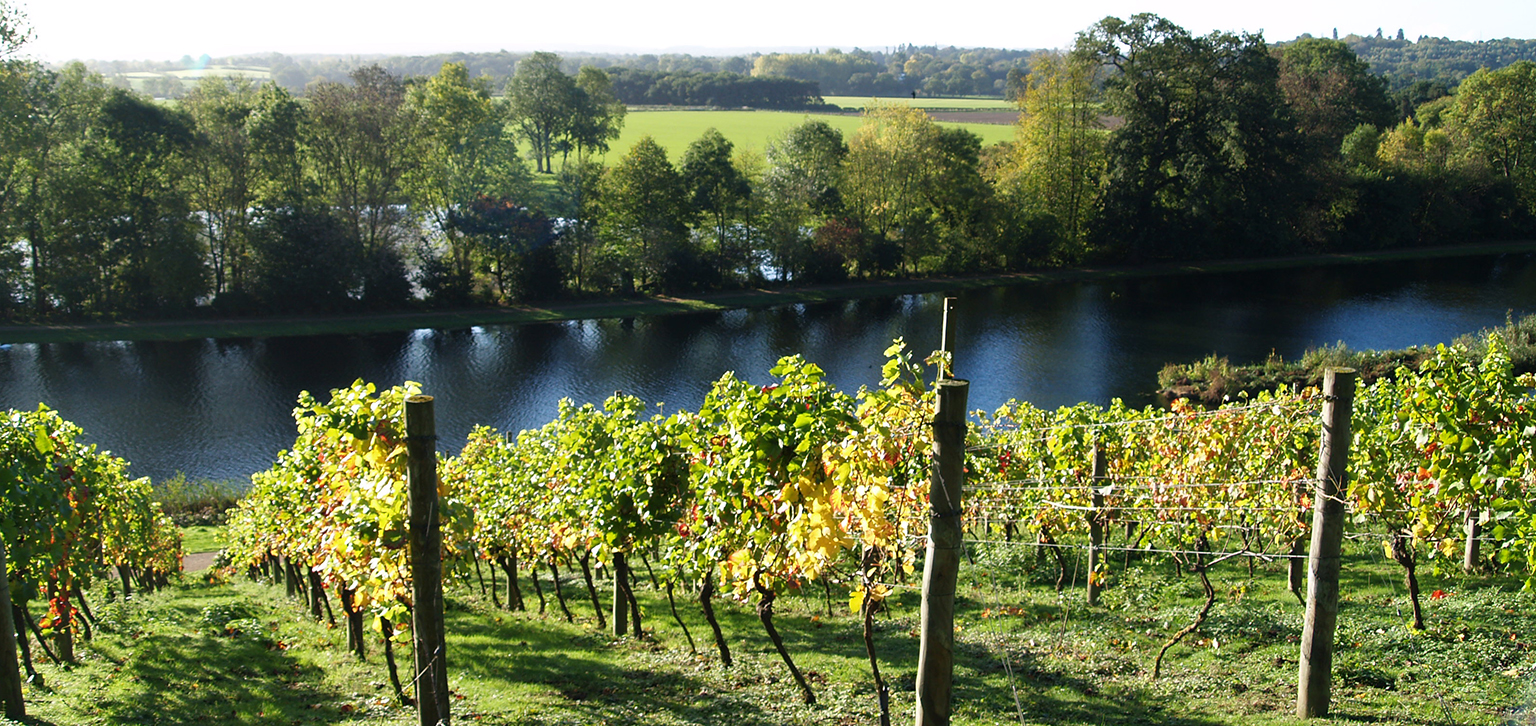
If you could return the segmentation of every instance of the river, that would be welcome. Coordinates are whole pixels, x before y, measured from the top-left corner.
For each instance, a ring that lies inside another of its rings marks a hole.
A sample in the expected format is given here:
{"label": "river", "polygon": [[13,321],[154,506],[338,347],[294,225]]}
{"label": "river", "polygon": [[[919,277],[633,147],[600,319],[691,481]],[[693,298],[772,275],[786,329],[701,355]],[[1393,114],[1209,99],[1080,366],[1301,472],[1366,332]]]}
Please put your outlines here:
{"label": "river", "polygon": [[[884,349],[899,335],[921,354],[938,347],[942,295],[931,294],[696,314],[398,333],[219,340],[14,345],[0,348],[0,408],[32,408],[42,401],[85,429],[91,441],[131,461],[134,475],[246,479],[294,441],[292,406],[301,389],[319,393],[361,378],[385,387],[412,379],[434,396],[442,450],[455,453],[472,427],[482,423],[509,431],[541,425],[552,417],[559,398],[598,402],[619,389],[670,409],[696,407],[723,371],[765,384],[778,357],[799,352],[825,369],[831,381],[849,392],[877,383]],[[1013,397],[1045,406],[1118,398],[1149,404],[1161,365],[1217,353],[1240,363],[1262,360],[1273,351],[1290,359],[1317,345],[1343,341],[1352,347],[1381,349],[1436,343],[1536,310],[1536,256],[1522,254],[1240,273],[1186,274],[1109,281],[1029,283],[959,293],[956,372],[972,381],[971,407],[990,409]]]}

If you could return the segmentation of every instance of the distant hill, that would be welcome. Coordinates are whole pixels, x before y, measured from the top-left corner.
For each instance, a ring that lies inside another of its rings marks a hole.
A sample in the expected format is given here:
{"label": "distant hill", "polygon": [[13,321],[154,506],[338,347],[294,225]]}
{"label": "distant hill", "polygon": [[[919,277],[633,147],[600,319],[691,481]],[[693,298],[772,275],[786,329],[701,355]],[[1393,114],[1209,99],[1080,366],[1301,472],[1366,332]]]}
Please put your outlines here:
{"label": "distant hill", "polygon": [[1352,34],[1340,39],[1352,48],[1359,57],[1370,64],[1372,71],[1387,78],[1391,91],[1401,90],[1420,81],[1439,82],[1452,89],[1463,79],[1483,67],[1498,69],[1522,60],[1536,61],[1536,40],[1507,38],[1475,42],[1425,36],[1412,40],[1381,36],[1360,36]]}
{"label": "distant hill", "polygon": [[[906,95],[915,90],[926,96],[1004,95],[1010,81],[1027,73],[1035,51],[925,46],[903,46],[882,50],[822,51],[807,53],[776,53],[727,56],[696,56],[685,54],[562,53],[564,69],[573,74],[583,65],[637,72],[628,78],[671,76],[675,85],[721,84],[734,75],[813,82],[825,94]],[[352,69],[375,62],[399,77],[434,75],[445,62],[464,62],[471,76],[490,76],[499,89],[526,53],[501,51],[407,56],[304,55],[267,54],[161,62],[90,61],[92,69],[156,95],[173,95],[202,73],[240,73],[260,79],[269,78],[296,94],[314,80],[343,81]],[[1388,78],[1390,91],[1401,91],[1422,82],[1438,83],[1448,90],[1481,67],[1500,68],[1520,60],[1536,60],[1536,40],[1502,39],[1475,42],[1426,37],[1410,40],[1391,35],[1349,35],[1342,38],[1378,74]],[[721,98],[757,93],[741,80],[735,80],[733,92],[709,94]]]}

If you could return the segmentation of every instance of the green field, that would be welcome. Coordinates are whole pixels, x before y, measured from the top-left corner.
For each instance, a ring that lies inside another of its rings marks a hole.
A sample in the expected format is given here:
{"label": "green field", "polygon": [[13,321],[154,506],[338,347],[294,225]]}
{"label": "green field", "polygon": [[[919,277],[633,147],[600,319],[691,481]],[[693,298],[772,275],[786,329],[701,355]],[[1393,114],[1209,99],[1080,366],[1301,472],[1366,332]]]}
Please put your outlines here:
{"label": "green field", "polygon": [[[625,116],[623,133],[603,159],[607,163],[617,162],[643,135],[650,135],[666,150],[675,162],[680,160],[688,144],[697,139],[709,128],[717,128],[740,149],[763,150],[768,142],[809,118],[823,119],[848,137],[862,124],[862,117],[853,115],[817,114],[769,111],[634,111]],[[984,146],[1014,139],[1014,128],[1007,125],[975,123],[962,124],[941,122],[944,126],[960,126],[970,130],[981,138]]]}
{"label": "green field", "polygon": [[898,96],[888,98],[855,96],[824,96],[823,101],[847,109],[862,109],[877,101],[902,104],[925,109],[969,110],[997,110],[1010,111],[1015,109],[1015,105],[1006,99],[995,97],[961,98],[937,98],[921,96],[915,99]]}

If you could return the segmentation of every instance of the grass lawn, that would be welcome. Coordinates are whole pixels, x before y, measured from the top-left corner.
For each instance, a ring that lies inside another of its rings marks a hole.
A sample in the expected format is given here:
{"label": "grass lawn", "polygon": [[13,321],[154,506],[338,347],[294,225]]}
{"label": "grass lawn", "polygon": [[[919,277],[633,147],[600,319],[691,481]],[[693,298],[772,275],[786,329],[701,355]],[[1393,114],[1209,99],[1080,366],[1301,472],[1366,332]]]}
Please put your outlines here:
{"label": "grass lawn", "polygon": [[183,536],[183,551],[189,554],[219,551],[226,546],[225,527],[221,526],[190,526],[182,528]]}
{"label": "grass lawn", "polygon": [[[1079,564],[1069,558],[1065,592],[1054,591],[1058,568],[1023,545],[977,545],[963,565],[957,599],[955,724],[1166,724],[1176,726],[1292,724],[1302,607],[1283,587],[1284,563],[1259,564],[1251,579],[1243,561],[1227,561],[1212,572],[1219,599],[1205,625],[1170,650],[1159,681],[1149,680],[1152,660],[1164,641],[1190,619],[1201,603],[1197,579],[1177,576],[1167,562],[1111,560],[1111,580],[1098,609],[1083,606]],[[562,582],[575,622],[566,624],[544,571],[545,616],[524,572],[523,591],[531,613],[498,611],[478,589],[472,567],[463,567],[449,579],[447,634],[455,721],[494,724],[721,724],[744,726],[876,723],[877,711],[858,622],[847,615],[846,593],[834,588],[832,616],[820,591],[782,598],[775,621],[821,702],[806,707],[750,609],[717,603],[736,666],[722,670],[696,604],[679,593],[678,605],[699,650],[692,653],[662,594],[652,589],[640,568],[637,590],[646,614],[647,639],[615,639],[599,631],[579,576]],[[99,620],[95,641],[80,648],[82,664],[70,671],[39,665],[48,687],[27,686],[28,707],[37,724],[266,723],[411,723],[414,714],[396,705],[376,639],[362,664],[344,651],[344,632],[310,620],[279,586],[247,582],[211,583],[188,576],[187,582],[127,604],[106,602],[99,589],[91,594]],[[1421,569],[1428,630],[1417,634],[1404,627],[1407,605],[1399,570],[1370,542],[1346,551],[1334,669],[1333,724],[1492,724],[1520,722],[1535,668],[1536,598],[1509,578],[1435,575],[1427,562]],[[892,694],[895,723],[911,719],[918,640],[917,593],[901,589],[889,616],[877,619],[876,645]],[[407,682],[410,658],[402,647],[396,653]]]}
{"label": "grass lawn", "polygon": [[[607,163],[614,163],[625,154],[641,136],[650,135],[666,150],[675,164],[680,162],[688,144],[697,139],[709,128],[716,128],[739,149],[763,150],[770,141],[809,118],[824,120],[844,134],[846,140],[862,125],[862,118],[855,115],[817,114],[771,111],[634,111],[626,115],[622,134],[603,159]],[[1012,125],[973,123],[959,124],[940,121],[941,125],[965,127],[980,137],[984,146],[1014,139]]]}
{"label": "grass lawn", "polygon": [[847,109],[861,109],[877,101],[907,105],[927,109],[964,110],[1015,110],[1016,106],[1012,102],[1000,97],[946,98],[927,97],[920,94],[916,99],[906,96],[876,97],[850,96],[824,96],[823,101]]}

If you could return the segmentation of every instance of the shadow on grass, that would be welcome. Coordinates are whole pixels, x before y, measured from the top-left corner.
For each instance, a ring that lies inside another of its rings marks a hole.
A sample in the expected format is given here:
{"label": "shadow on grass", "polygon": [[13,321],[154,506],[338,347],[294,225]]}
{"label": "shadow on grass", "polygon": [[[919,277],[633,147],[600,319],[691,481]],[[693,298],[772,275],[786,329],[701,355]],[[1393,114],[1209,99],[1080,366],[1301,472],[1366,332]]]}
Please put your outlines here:
{"label": "shadow on grass", "polygon": [[83,665],[71,672],[56,674],[50,690],[40,695],[53,702],[37,711],[73,724],[68,712],[79,715],[82,722],[121,724],[321,724],[352,721],[363,707],[358,700],[321,687],[322,672],[288,652],[288,646],[250,619],[248,627],[233,635],[215,635],[199,627],[203,606],[234,600],[235,594],[212,585],[194,584],[156,595],[98,634]]}

